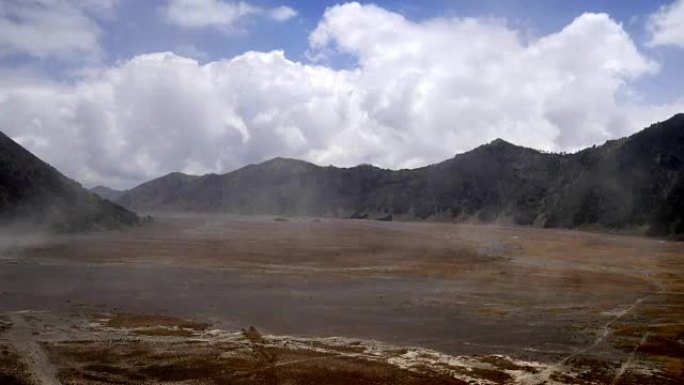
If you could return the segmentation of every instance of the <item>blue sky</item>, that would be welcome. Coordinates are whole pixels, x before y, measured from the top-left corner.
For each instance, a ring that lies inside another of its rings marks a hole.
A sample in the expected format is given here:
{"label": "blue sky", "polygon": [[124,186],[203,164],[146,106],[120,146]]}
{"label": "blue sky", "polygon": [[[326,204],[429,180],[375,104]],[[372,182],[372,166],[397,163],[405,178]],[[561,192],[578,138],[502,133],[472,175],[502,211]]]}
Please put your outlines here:
{"label": "blue sky", "polygon": [[[261,21],[247,23],[245,31],[231,36],[216,30],[194,31],[188,32],[171,27],[158,18],[158,10],[165,2],[160,0],[146,1],[124,0],[121,5],[121,13],[128,22],[123,25],[120,20],[111,24],[110,40],[104,42],[112,56],[109,60],[124,59],[140,53],[156,51],[174,51],[185,46],[193,46],[208,56],[198,58],[204,61],[230,57],[249,50],[265,51],[282,48],[290,59],[306,62],[307,41],[308,35],[316,26],[326,8],[339,3],[335,1],[290,1],[286,2],[256,1],[252,3],[267,7],[285,5],[297,10],[298,18],[290,23],[272,23]],[[548,0],[469,0],[407,1],[393,0],[372,2],[416,21],[439,17],[491,17],[504,19],[527,30],[534,35],[543,35],[561,29],[576,17],[586,12],[606,13],[623,24],[626,31],[644,48],[649,37],[646,28],[647,16],[671,2],[666,0],[608,0],[586,1]],[[661,58],[664,64],[663,70],[659,75],[646,80],[640,86],[647,98],[660,101],[679,96],[684,88],[684,51],[677,49],[655,49],[652,54]],[[348,63],[331,63],[342,66]]]}
{"label": "blue sky", "polygon": [[[299,61],[307,61],[308,35],[314,29],[327,8],[339,3],[334,1],[276,1],[256,0],[249,3],[266,8],[286,5],[297,11],[297,16],[286,23],[276,23],[261,19],[252,19],[240,24],[240,31],[228,33],[212,28],[191,30],[178,28],[167,22],[160,16],[167,0],[119,0],[116,5],[115,17],[105,18],[99,22],[103,30],[101,43],[105,54],[102,60],[111,63],[149,52],[172,51],[192,56],[203,62],[234,56],[249,50],[266,51],[277,49],[284,50],[289,58]],[[596,1],[538,0],[442,0],[412,1],[393,0],[372,2],[386,9],[397,12],[414,21],[419,21],[439,17],[489,17],[503,19],[534,36],[541,36],[561,29],[575,18],[585,12],[606,13],[622,24],[624,28],[640,46],[664,62],[663,72],[640,85],[649,98],[660,100],[672,97],[684,86],[684,77],[680,68],[684,68],[684,51],[677,49],[649,49],[646,45],[649,38],[646,26],[648,16],[672,1],[665,0],[603,0]],[[20,54],[0,58],[0,63],[7,65],[30,65],[38,67],[57,78],[66,77],[78,63],[50,58],[39,60]],[[334,66],[347,66],[348,62],[330,63]]]}
{"label": "blue sky", "polygon": [[0,122],[4,131],[43,158],[86,185],[103,184],[124,188],[174,170],[192,173],[223,172],[276,156],[290,156],[318,163],[348,166],[365,162],[391,168],[420,166],[438,161],[498,137],[527,146],[553,151],[570,151],[629,134],[684,109],[684,0],[650,1],[485,0],[383,1],[362,4],[327,1],[249,0],[7,0],[0,3]]}

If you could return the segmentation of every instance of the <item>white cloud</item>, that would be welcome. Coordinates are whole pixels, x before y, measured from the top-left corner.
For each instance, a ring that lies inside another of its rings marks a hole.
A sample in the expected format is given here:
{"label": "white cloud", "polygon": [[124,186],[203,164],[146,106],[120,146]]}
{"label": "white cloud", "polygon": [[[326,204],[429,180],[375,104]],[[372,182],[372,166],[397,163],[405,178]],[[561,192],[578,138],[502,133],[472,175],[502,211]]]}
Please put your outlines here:
{"label": "white cloud", "polygon": [[284,6],[279,6],[268,11],[268,16],[277,21],[285,21],[293,18],[297,16],[297,11],[290,7]]}
{"label": "white cloud", "polygon": [[223,2],[219,0],[170,0],[167,6],[164,10],[165,16],[170,23],[186,28],[201,28],[213,26],[218,26],[228,28],[232,28],[237,21],[246,16],[251,15],[257,12],[256,8],[244,2],[230,3]]}
{"label": "white cloud", "polygon": [[[410,143],[415,154],[407,154],[418,163],[436,159],[424,155],[437,152],[444,156],[448,149],[461,150],[498,136],[528,146],[558,150],[572,149],[625,133],[630,128],[619,125],[615,117],[621,114],[619,99],[628,80],[657,71],[657,65],[642,55],[620,25],[604,14],[583,14],[562,30],[526,44],[522,40],[519,33],[501,22],[473,19],[438,19],[415,23],[378,7],[353,3],[330,8],[309,40],[315,50],[342,52],[356,57],[360,67],[354,75],[356,83],[362,85],[367,95],[364,104],[371,115],[381,124],[392,127]],[[446,147],[436,152],[435,137]]]}
{"label": "white cloud", "polygon": [[215,27],[230,31],[234,30],[241,21],[248,17],[258,15],[265,15],[276,21],[286,21],[297,15],[295,10],[291,8],[283,6],[270,9],[254,6],[242,1],[236,2],[228,2],[220,0],[169,0],[163,11],[167,21],[172,24],[185,28],[198,28]]}
{"label": "white cloud", "polygon": [[101,32],[97,22],[97,18],[113,18],[116,0],[101,1],[85,0],[5,0],[0,3],[0,56],[6,55],[21,54],[40,58],[49,57],[70,57],[76,54],[92,56],[100,54],[99,39]]}
{"label": "white cloud", "polygon": [[641,53],[620,25],[604,14],[583,14],[560,31],[528,42],[504,22],[475,19],[437,19],[416,23],[376,6],[351,4],[329,8],[310,38],[312,56],[348,55],[358,64],[349,70],[337,70],[321,65],[300,63],[287,59],[282,51],[248,52],[236,57],[203,64],[169,53],[143,55],[91,74],[73,86],[13,85],[0,91],[0,127],[51,163],[85,183],[126,187],[171,171],[222,172],[279,155],[307,159],[320,164],[351,165],[368,162],[387,167],[412,167],[439,161],[498,137],[523,145],[550,150],[571,150],[634,132],[656,120],[663,120],[684,106],[682,102],[657,107],[639,102],[629,82],[657,71],[659,66]]}
{"label": "white cloud", "polygon": [[651,34],[651,38],[649,44],[653,46],[676,46],[684,49],[684,0],[675,0],[672,4],[662,7],[655,13],[649,17],[648,28]]}
{"label": "white cloud", "polygon": [[346,85],[342,75],[324,67],[306,66],[286,60],[281,51],[266,53],[251,52],[232,59],[200,65],[196,61],[167,53],[143,55],[101,73],[72,87],[39,86],[19,87],[0,93],[0,125],[11,136],[18,139],[46,160],[85,183],[103,183],[119,186],[141,181],[175,169],[193,172],[221,171],[238,167],[285,151],[303,156],[311,149],[326,149],[336,137],[330,129],[338,125],[348,103],[342,90]]}

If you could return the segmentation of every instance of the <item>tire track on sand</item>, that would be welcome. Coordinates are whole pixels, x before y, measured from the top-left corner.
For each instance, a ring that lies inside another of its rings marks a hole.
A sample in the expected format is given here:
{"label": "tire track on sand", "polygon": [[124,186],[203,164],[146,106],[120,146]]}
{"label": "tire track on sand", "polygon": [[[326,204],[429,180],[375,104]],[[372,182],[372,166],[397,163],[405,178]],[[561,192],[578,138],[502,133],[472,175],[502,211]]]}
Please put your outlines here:
{"label": "tire track on sand", "polygon": [[645,343],[649,336],[649,332],[646,332],[642,337],[639,343],[637,344],[627,360],[621,365],[616,374],[616,375],[610,385],[617,385],[619,380],[626,371],[632,364],[632,363],[635,358],[637,352],[641,346]]}
{"label": "tire track on sand", "polygon": [[607,337],[611,334],[611,328],[612,324],[631,312],[641,303],[651,296],[647,296],[638,299],[632,304],[622,310],[602,326],[600,335],[589,345],[572,353],[539,373],[532,374],[518,379],[517,383],[521,385],[536,385],[548,383],[554,383],[550,381],[551,374],[564,370],[567,362],[576,357],[592,350],[605,341]]}
{"label": "tire track on sand", "polygon": [[57,371],[48,359],[39,343],[33,337],[31,327],[24,316],[25,312],[8,313],[8,317],[13,324],[11,328],[4,334],[5,339],[10,342],[25,361],[31,375],[37,385],[62,385],[57,376]]}

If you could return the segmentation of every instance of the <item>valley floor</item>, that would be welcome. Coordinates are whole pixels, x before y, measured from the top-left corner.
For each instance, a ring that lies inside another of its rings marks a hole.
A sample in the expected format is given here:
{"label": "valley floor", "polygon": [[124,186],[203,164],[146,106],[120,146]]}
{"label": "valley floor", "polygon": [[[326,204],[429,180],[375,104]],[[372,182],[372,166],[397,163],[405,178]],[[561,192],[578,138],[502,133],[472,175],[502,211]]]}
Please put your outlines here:
{"label": "valley floor", "polygon": [[176,214],[163,214],[147,226],[118,233],[3,238],[0,259],[0,381],[77,384],[126,383],[349,383],[422,384],[684,384],[684,244],[654,239],[534,228],[454,224]]}

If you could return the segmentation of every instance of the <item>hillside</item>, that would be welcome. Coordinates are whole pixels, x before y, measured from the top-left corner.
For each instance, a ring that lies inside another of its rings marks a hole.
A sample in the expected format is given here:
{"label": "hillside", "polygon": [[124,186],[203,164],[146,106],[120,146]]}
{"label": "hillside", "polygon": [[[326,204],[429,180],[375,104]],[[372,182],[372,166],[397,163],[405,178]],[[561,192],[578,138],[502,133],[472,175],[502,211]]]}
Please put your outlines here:
{"label": "hillside", "polygon": [[59,231],[77,231],[95,229],[110,229],[133,225],[139,222],[137,215],[112,202],[102,199],[83,188],[77,183],[69,179],[22,147],[4,134],[0,132],[0,225],[20,224],[43,227]]}
{"label": "hillside", "polygon": [[135,192],[127,191],[118,197],[117,202],[127,207],[134,207],[148,209],[152,209],[168,207],[171,202],[178,202],[183,200],[183,189],[187,186],[189,186],[200,177],[187,175],[178,172],[174,172],[164,176],[143,184],[135,188]]}
{"label": "hillside", "polygon": [[125,193],[117,201],[133,209],[219,211],[248,214],[315,215],[351,217],[435,218],[453,220],[504,221],[509,223],[566,228],[593,226],[615,229],[627,228],[655,235],[684,234],[684,115],[680,114],[664,122],[653,125],[634,135],[570,154],[551,154],[514,145],[500,139],[437,164],[413,170],[386,170],[367,165],[350,168],[322,167],[298,160],[278,158],[221,175],[192,176],[176,173],[148,182]]}
{"label": "hillside", "polygon": [[95,187],[90,189],[90,193],[91,192],[97,195],[101,198],[109,200],[114,201],[118,198],[125,193],[125,191],[113,189],[102,185],[99,185]]}

